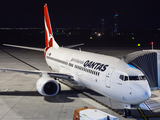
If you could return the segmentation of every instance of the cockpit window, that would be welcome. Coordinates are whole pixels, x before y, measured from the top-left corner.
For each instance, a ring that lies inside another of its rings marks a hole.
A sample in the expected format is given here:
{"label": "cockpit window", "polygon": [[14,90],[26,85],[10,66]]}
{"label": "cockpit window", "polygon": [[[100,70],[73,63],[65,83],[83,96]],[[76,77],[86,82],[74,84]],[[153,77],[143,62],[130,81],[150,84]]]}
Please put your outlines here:
{"label": "cockpit window", "polygon": [[128,76],[120,75],[119,79],[120,78],[122,80],[127,81],[128,80]]}
{"label": "cockpit window", "polygon": [[146,77],[144,76],[139,76],[139,79],[142,80],[146,80]]}
{"label": "cockpit window", "polygon": [[139,77],[137,76],[129,76],[129,80],[139,80]]}
{"label": "cockpit window", "polygon": [[128,76],[125,76],[125,77],[124,81],[128,81]]}
{"label": "cockpit window", "polygon": [[144,76],[129,76],[129,80],[146,80],[146,77]]}
{"label": "cockpit window", "polygon": [[120,78],[122,81],[124,79],[124,75],[120,75],[119,79]]}
{"label": "cockpit window", "polygon": [[120,75],[119,77],[122,81],[126,81],[130,80],[132,81],[135,80],[133,81],[140,80],[146,80],[146,77],[144,76],[128,76]]}

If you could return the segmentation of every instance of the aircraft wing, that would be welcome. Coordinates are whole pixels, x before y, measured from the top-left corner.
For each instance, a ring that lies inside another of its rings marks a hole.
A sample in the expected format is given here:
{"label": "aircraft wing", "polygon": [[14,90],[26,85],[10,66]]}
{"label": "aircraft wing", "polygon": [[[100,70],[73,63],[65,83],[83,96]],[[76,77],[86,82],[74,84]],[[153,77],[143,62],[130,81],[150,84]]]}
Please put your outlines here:
{"label": "aircraft wing", "polygon": [[44,74],[47,74],[51,77],[63,79],[69,80],[73,81],[74,80],[72,75],[71,75],[60,73],[50,71],[46,71],[32,70],[28,70],[16,69],[4,68],[0,68],[1,71],[3,72],[7,71],[20,72],[26,74],[37,74],[41,76]]}

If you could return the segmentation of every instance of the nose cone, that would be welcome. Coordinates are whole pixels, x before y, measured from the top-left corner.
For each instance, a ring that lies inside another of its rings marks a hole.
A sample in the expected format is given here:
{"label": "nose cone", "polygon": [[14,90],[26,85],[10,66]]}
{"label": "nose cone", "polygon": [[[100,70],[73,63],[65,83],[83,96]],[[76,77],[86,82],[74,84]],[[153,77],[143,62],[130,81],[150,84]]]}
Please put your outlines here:
{"label": "nose cone", "polygon": [[134,104],[139,104],[147,100],[151,97],[151,92],[150,88],[148,84],[148,83],[149,82],[145,83],[134,84],[134,88],[132,96],[134,96],[135,99]]}
{"label": "nose cone", "polygon": [[140,96],[137,98],[141,101],[139,102],[143,102],[147,100],[151,97],[151,93],[150,89],[144,88],[146,89],[141,89],[139,90],[137,95]]}

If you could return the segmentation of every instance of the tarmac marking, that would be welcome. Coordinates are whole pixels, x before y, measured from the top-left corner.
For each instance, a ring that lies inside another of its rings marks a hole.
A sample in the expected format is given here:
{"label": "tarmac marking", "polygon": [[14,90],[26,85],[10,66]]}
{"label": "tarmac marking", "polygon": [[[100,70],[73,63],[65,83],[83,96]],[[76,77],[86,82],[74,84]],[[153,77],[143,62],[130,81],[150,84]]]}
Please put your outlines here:
{"label": "tarmac marking", "polygon": [[152,113],[156,112],[160,112],[160,97],[156,97],[158,98],[151,98],[145,102],[144,103],[146,106]]}
{"label": "tarmac marking", "polygon": [[25,64],[37,70],[39,70],[39,69],[24,61],[16,57],[8,52],[1,48],[0,48],[2,51],[6,53],[12,57]]}
{"label": "tarmac marking", "polygon": [[140,108],[138,108],[138,110],[144,119],[144,120],[148,120]]}
{"label": "tarmac marking", "polygon": [[150,111],[151,112],[153,113],[149,106],[148,106],[146,102],[144,102],[144,103]]}
{"label": "tarmac marking", "polygon": [[[143,115],[147,118],[158,117],[160,117],[160,114],[156,115]],[[134,118],[143,118],[143,116],[131,116]]]}

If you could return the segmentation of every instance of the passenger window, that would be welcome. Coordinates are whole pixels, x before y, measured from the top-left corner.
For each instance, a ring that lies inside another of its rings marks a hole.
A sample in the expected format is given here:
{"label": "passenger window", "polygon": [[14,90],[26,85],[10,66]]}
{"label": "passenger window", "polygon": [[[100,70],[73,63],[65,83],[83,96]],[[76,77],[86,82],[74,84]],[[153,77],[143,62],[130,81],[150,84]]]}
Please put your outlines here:
{"label": "passenger window", "polygon": [[120,75],[119,79],[120,78],[122,81],[124,79],[124,75]]}
{"label": "passenger window", "polygon": [[125,77],[124,81],[128,81],[128,76],[125,76]]}

